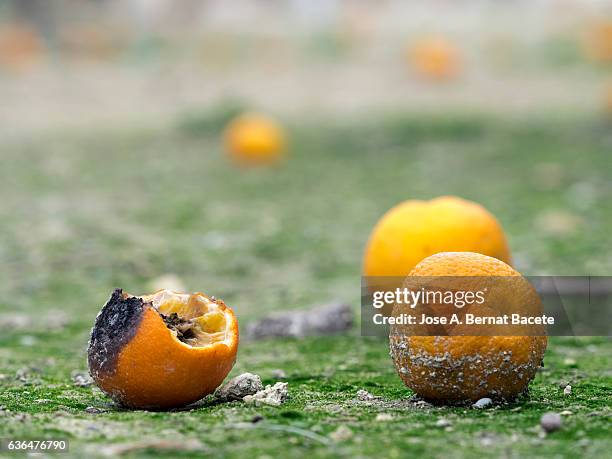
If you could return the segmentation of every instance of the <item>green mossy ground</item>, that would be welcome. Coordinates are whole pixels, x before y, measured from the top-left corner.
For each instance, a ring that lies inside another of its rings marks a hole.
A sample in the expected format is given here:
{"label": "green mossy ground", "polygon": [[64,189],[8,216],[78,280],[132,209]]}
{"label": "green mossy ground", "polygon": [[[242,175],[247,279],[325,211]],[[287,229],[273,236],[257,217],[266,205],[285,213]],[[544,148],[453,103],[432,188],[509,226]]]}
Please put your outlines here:
{"label": "green mossy ground", "polygon": [[[611,125],[596,119],[493,119],[482,116],[386,116],[368,121],[291,124],[292,156],[282,167],[247,171],[236,169],[224,159],[217,141],[226,112],[195,114],[163,129],[111,129],[90,133],[52,133],[39,138],[16,137],[3,143],[0,176],[0,292],[0,437],[69,437],[72,456],[81,457],[113,452],[112,445],[163,439],[196,447],[191,451],[135,450],[126,456],[324,457],[328,456],[519,457],[609,457],[612,374],[612,342],[603,338],[553,338],[529,395],[512,405],[483,410],[438,407],[416,408],[404,401],[412,395],[395,375],[384,340],[360,337],[358,327],[346,336],[242,343],[233,375],[248,371],[260,374],[266,383],[274,382],[273,369],[285,370],[291,399],[279,408],[207,403],[193,410],[172,412],[122,411],[94,387],[76,387],[70,373],[86,370],[85,347],[94,317],[115,286],[137,294],[148,291],[150,279],[166,273],[176,273],[188,287],[221,297],[236,310],[242,325],[271,311],[301,308],[335,299],[352,302],[358,312],[360,259],[368,233],[382,213],[400,200],[454,194],[481,202],[499,218],[508,234],[517,268],[525,274],[604,275],[612,273]],[[562,429],[543,438],[537,425],[543,412],[568,410]],[[368,405],[355,397],[362,388],[381,398]],[[351,430],[344,440],[333,434],[342,425]],[[564,397],[562,387],[571,382],[573,393]],[[441,417],[451,422],[448,428],[435,426]],[[375,420],[380,413],[391,414],[391,421]],[[88,406],[102,412],[86,413]],[[251,424],[257,414],[264,419]]]}

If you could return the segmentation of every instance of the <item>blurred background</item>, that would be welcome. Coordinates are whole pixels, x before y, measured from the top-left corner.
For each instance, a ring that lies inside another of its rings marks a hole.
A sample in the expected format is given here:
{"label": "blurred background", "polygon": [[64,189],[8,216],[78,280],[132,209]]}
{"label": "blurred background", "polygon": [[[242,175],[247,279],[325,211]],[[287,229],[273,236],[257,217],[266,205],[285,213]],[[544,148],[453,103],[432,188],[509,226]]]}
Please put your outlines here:
{"label": "blurred background", "polygon": [[[405,199],[455,194],[481,203],[497,216],[508,233],[517,268],[526,274],[610,274],[612,110],[612,2],[590,0],[536,1],[436,0],[431,2],[346,0],[185,1],[155,0],[4,0],[0,2],[0,284],[3,327],[44,322],[54,317],[82,325],[74,329],[80,338],[114,286],[139,294],[161,286],[200,290],[224,298],[245,321],[271,311],[303,307],[334,299],[358,303],[362,251],[373,224],[388,208]],[[258,168],[236,164],[228,155],[226,126],[237,114],[255,111],[273,120],[284,140],[285,160]]]}
{"label": "blurred background", "polygon": [[[321,112],[344,116],[386,108],[415,110],[473,109],[518,113],[564,110],[599,110],[604,107],[612,55],[612,2],[598,0],[526,1],[467,0],[463,1],[274,0],[225,2],[216,0],[173,2],[169,0],[13,0],[2,0],[0,10],[0,69],[2,73],[0,117],[3,131],[55,126],[164,119],[188,108],[211,105],[224,97],[239,98],[258,107],[287,115]],[[447,84],[433,87],[417,77],[409,61],[410,47],[431,36],[445,39],[452,47],[460,68]]]}

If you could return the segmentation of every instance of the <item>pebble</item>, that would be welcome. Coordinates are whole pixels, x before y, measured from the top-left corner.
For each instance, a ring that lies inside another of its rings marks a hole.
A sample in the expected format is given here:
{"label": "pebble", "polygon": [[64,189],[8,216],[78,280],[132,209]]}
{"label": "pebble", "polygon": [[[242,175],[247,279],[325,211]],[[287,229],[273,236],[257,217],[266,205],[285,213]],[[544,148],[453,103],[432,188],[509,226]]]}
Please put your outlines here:
{"label": "pebble", "polygon": [[232,401],[243,400],[245,396],[250,396],[255,394],[264,389],[260,376],[247,372],[233,378],[221,387],[215,392],[215,398],[220,401],[227,402]]}
{"label": "pebble", "polygon": [[303,338],[308,336],[327,335],[342,333],[350,329],[353,324],[353,312],[350,305],[343,303],[332,303],[317,306],[307,310],[299,310],[282,313],[277,313],[250,324],[245,331],[245,337],[252,339],[258,339],[274,337],[288,337]]}
{"label": "pebble", "polygon": [[30,347],[34,346],[37,342],[37,341],[36,337],[29,335],[22,335],[20,339],[20,343],[21,345],[26,347]]}
{"label": "pebble", "polygon": [[84,409],[85,412],[91,414],[99,414],[104,412],[104,410],[91,406],[88,407]]}
{"label": "pebble", "polygon": [[566,366],[576,366],[576,360],[572,358],[566,358],[565,360],[564,358],[563,364]]}
{"label": "pebble", "polygon": [[165,289],[177,292],[185,292],[186,290],[185,286],[183,282],[180,277],[172,273],[168,273],[151,280],[149,283],[150,290],[155,291]]}
{"label": "pebble", "polygon": [[36,375],[39,371],[39,370],[35,368],[24,367],[17,370],[15,376],[18,381],[25,384],[31,384],[38,383],[38,379]]}
{"label": "pebble", "polygon": [[425,409],[432,407],[433,405],[428,402],[424,400],[419,400],[413,403],[416,408]]}
{"label": "pebble", "polygon": [[565,410],[561,412],[560,415],[564,416],[568,416],[573,415],[573,412],[568,410]]}
{"label": "pebble", "polygon": [[357,398],[361,401],[373,401],[377,399],[378,398],[367,391],[363,389],[359,389],[357,393]]}
{"label": "pebble", "polygon": [[482,398],[472,405],[473,409],[474,408],[480,409],[485,408],[492,404],[492,399],[490,398]]}
{"label": "pebble", "polygon": [[346,440],[350,439],[353,435],[353,432],[346,426],[342,425],[329,435],[331,439],[337,442]]}
{"label": "pebble", "polygon": [[572,386],[570,385],[566,385],[563,391],[563,392],[565,396],[569,396],[572,392]]}
{"label": "pebble", "polygon": [[288,396],[288,383],[284,382],[278,382],[272,386],[268,385],[264,389],[259,391],[254,394],[243,397],[243,401],[246,403],[258,405],[264,404],[274,406],[279,406],[287,400]]}
{"label": "pebble", "polygon": [[493,446],[496,442],[496,438],[493,434],[487,433],[485,433],[481,436],[480,441],[481,445],[485,447]]}
{"label": "pebble", "polygon": [[0,330],[22,330],[27,329],[32,327],[32,321],[29,315],[22,314],[2,314],[0,317]]}
{"label": "pebble", "polygon": [[550,433],[560,429],[562,424],[562,420],[560,414],[549,412],[551,413],[546,413],[541,417],[540,421],[540,425],[546,433]]}
{"label": "pebble", "polygon": [[90,375],[86,372],[78,371],[73,371],[71,375],[74,385],[78,387],[87,387],[91,386],[94,382]]}
{"label": "pebble", "polygon": [[451,422],[448,420],[443,418],[439,418],[441,419],[438,419],[435,425],[437,426],[435,427],[447,427],[451,426]]}
{"label": "pebble", "polygon": [[273,378],[278,379],[283,379],[287,377],[286,373],[284,370],[280,369],[273,369],[271,373]]}

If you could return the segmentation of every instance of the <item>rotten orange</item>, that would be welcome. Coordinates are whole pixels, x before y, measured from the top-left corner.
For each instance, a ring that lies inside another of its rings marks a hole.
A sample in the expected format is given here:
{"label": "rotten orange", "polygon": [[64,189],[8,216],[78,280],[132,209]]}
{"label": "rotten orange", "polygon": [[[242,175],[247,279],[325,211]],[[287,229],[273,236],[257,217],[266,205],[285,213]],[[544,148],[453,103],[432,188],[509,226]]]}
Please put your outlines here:
{"label": "rotten orange", "polygon": [[97,385],[115,401],[127,407],[151,409],[164,409],[184,406],[194,402],[211,393],[220,385],[230,371],[235,361],[239,341],[237,320],[232,310],[221,300],[199,293],[177,293],[165,289],[149,295],[133,296],[116,289],[97,317],[88,347],[88,360],[90,372]]}

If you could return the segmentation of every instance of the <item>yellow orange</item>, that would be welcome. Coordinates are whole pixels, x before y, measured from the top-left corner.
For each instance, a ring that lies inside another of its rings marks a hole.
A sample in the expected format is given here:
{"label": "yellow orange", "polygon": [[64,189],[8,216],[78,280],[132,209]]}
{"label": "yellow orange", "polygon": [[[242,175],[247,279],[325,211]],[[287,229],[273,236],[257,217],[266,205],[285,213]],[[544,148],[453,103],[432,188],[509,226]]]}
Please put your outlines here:
{"label": "yellow orange", "polygon": [[485,208],[476,203],[452,196],[444,196],[429,201],[411,200],[403,202],[389,210],[377,223],[370,236],[365,252],[363,263],[363,276],[405,276],[423,259],[438,252],[451,251],[475,252],[494,257],[510,264],[511,257],[504,233],[499,223]]}
{"label": "yellow orange", "polygon": [[37,33],[31,28],[25,25],[16,24],[0,28],[0,68],[6,68],[13,71],[18,71],[27,69],[37,62],[40,58],[43,52],[43,45]]}
{"label": "yellow orange", "polygon": [[183,406],[194,402],[211,393],[220,385],[231,369],[235,361],[238,345],[238,324],[232,310],[220,300],[200,293],[188,294],[177,293],[167,290],[161,290],[151,295],[132,296],[117,289],[98,315],[91,337],[88,349],[88,361],[91,375],[99,387],[119,404],[134,408],[164,409]]}
{"label": "yellow orange", "polygon": [[421,40],[414,44],[408,51],[408,59],[412,67],[421,77],[431,80],[446,80],[451,79],[457,76],[461,69],[461,58],[459,50],[448,40],[443,37],[430,37]]}
{"label": "yellow orange", "polygon": [[277,121],[265,115],[254,113],[248,113],[239,116],[230,122],[224,133],[224,144],[226,152],[238,163],[249,165],[258,165],[275,163],[283,157],[286,149],[286,138],[283,129]]}
{"label": "yellow orange", "polygon": [[612,20],[601,20],[591,24],[591,25],[585,36],[584,45],[584,52],[589,59],[599,63],[612,63]]}
{"label": "yellow orange", "polygon": [[[418,336],[426,333],[415,333],[416,328],[392,324],[390,332],[390,349],[395,366],[402,381],[420,396],[426,399],[446,403],[473,401],[486,397],[497,399],[511,399],[525,391],[542,363],[547,343],[547,336],[531,336],[545,333],[543,328],[531,329],[537,332],[524,336],[467,336],[464,325],[456,325],[457,331],[447,326],[445,336]],[[526,279],[502,261],[476,253],[448,252],[430,256],[418,264],[411,272],[409,278],[416,279],[420,277],[445,276],[437,279],[441,282],[451,278],[452,289],[456,289],[461,283],[461,278],[465,277],[464,290],[473,290],[475,285],[483,285],[495,279],[503,279],[502,288],[483,305],[486,311],[492,311],[500,307],[517,306],[519,310],[541,311],[541,303],[538,295]],[[396,304],[393,315],[399,314],[402,306]]]}

